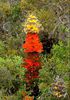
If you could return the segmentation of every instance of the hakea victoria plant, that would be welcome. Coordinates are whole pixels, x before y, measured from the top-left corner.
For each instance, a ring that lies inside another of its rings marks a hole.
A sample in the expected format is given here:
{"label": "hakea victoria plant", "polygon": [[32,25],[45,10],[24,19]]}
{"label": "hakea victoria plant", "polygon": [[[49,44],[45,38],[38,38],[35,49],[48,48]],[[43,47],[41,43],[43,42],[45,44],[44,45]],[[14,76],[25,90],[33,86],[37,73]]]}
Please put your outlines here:
{"label": "hakea victoria plant", "polygon": [[30,14],[25,22],[24,26],[24,30],[26,34],[25,42],[22,46],[24,50],[24,52],[26,55],[26,56],[23,60],[24,64],[22,65],[25,69],[26,68],[25,78],[26,84],[26,91],[31,91],[31,94],[29,95],[38,96],[39,92],[38,84],[39,74],[39,69],[41,69],[41,65],[39,53],[41,53],[43,51],[43,47],[41,42],[40,41],[38,34],[40,31],[41,25],[39,23],[38,19],[32,14]]}

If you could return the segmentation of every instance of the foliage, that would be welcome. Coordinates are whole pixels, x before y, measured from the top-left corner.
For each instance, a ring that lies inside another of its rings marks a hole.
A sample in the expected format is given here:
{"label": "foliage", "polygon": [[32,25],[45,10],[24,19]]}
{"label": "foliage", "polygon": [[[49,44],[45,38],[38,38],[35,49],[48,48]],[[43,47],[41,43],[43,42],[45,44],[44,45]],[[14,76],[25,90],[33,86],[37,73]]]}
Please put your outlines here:
{"label": "foliage", "polygon": [[[43,65],[41,70],[40,71],[40,84],[39,84],[42,94],[42,95],[47,96],[48,95],[49,97],[50,90],[50,86],[56,76],[59,75],[62,79],[63,77],[66,86],[66,90],[69,86],[68,87],[69,79],[69,73],[70,69],[69,64],[70,66],[69,61],[70,57],[69,50],[70,48],[69,43],[70,41],[65,42],[67,43],[62,43],[61,40],[58,44],[54,45],[53,44],[53,48],[51,52],[51,55],[47,55],[47,58],[46,56],[42,56]],[[47,100],[47,97],[46,98]]]}
{"label": "foliage", "polygon": [[10,12],[11,11],[9,2],[0,2],[0,9],[1,13],[8,15]]}
{"label": "foliage", "polygon": [[[4,44],[1,40],[0,43],[1,44],[0,47],[0,53],[3,53],[1,54],[0,55],[1,55],[0,60],[0,88],[4,95],[10,94],[7,92],[11,91],[9,92],[13,92],[10,90],[13,86],[13,89],[16,89],[16,85],[17,87],[18,88],[20,84],[19,85],[20,80],[22,84],[22,77],[23,77],[21,72],[22,68],[20,66],[22,62],[22,57],[16,55],[12,56],[11,55],[9,56],[5,56],[6,49]],[[17,79],[17,75],[21,76],[20,77],[20,78]],[[3,55],[4,52],[4,57]],[[23,72],[24,74],[24,69]]]}

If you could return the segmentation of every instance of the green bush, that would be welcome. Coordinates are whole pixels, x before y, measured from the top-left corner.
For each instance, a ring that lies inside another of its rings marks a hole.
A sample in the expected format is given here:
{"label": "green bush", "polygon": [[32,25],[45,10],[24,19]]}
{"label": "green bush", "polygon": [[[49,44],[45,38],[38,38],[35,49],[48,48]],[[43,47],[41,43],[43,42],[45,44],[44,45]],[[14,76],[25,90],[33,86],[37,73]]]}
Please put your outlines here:
{"label": "green bush", "polygon": [[[53,82],[57,75],[58,75],[64,80],[66,88],[68,94],[66,95],[70,95],[68,90],[69,86],[68,83],[69,85],[69,76],[70,66],[69,68],[70,62],[69,63],[70,57],[70,53],[69,55],[70,46],[69,45],[70,41],[65,42],[67,43],[62,43],[60,40],[59,43],[55,45],[54,44],[51,52],[51,54],[47,55],[47,54],[43,56],[44,55],[40,55],[42,56],[42,64],[43,62],[42,66],[42,70],[41,68],[40,72],[39,76],[40,74],[39,87],[42,93],[41,94],[40,98],[44,98],[44,100],[48,99],[49,100],[50,100],[49,98],[51,98],[51,100],[57,100],[55,99],[57,98],[53,99],[52,95],[51,97],[49,97],[51,83],[53,83]],[[63,100],[67,100],[68,98],[67,96],[67,99],[63,99]]]}

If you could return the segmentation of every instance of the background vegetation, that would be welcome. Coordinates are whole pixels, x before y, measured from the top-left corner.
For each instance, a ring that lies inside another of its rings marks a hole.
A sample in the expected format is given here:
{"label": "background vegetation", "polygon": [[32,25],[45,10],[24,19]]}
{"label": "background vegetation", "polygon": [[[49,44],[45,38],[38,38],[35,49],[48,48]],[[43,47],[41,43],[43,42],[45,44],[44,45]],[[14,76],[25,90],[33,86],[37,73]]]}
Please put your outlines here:
{"label": "background vegetation", "polygon": [[[23,79],[24,77],[25,69],[21,67],[22,61],[22,57],[23,59],[25,55],[22,49],[22,44],[24,43],[25,39],[25,34],[22,25],[24,22],[28,14],[32,12],[32,13],[36,14],[37,17],[41,23],[43,27],[43,29],[40,33],[39,35],[40,39],[43,43],[44,48],[44,52],[41,54],[42,68],[40,71],[40,77],[39,84],[40,92],[41,90],[39,97],[36,99],[41,100],[58,100],[58,98],[56,98],[51,95],[50,94],[50,86],[54,81],[54,80],[57,76],[58,75],[63,79],[66,85],[67,96],[65,98],[61,98],[61,100],[70,100],[70,66],[69,68],[70,62],[69,63],[70,58],[70,54],[69,52],[70,48],[70,44],[69,25],[69,6],[70,0],[0,0],[0,100],[21,100],[22,96],[22,91],[24,90],[25,92],[25,83]],[[48,50],[50,50],[50,53],[48,53]],[[44,41],[45,39],[45,43],[44,45]]]}

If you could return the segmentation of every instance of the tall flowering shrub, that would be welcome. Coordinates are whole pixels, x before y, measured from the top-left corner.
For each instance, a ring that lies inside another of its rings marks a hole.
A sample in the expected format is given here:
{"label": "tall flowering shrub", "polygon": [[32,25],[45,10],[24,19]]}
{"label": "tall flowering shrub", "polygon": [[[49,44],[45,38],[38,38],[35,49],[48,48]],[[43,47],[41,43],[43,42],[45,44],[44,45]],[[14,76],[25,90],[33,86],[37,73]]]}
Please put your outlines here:
{"label": "tall flowering shrub", "polygon": [[41,53],[43,51],[43,47],[41,42],[40,41],[38,34],[40,30],[41,26],[39,22],[35,16],[31,14],[32,15],[29,15],[24,25],[24,30],[26,34],[25,42],[22,46],[26,55],[25,59],[22,61],[24,62],[23,67],[26,68],[25,78],[26,84],[26,90],[29,91],[31,90],[31,95],[37,96],[39,92],[38,84],[37,84],[39,77],[39,69],[41,69],[41,65],[39,53]]}

